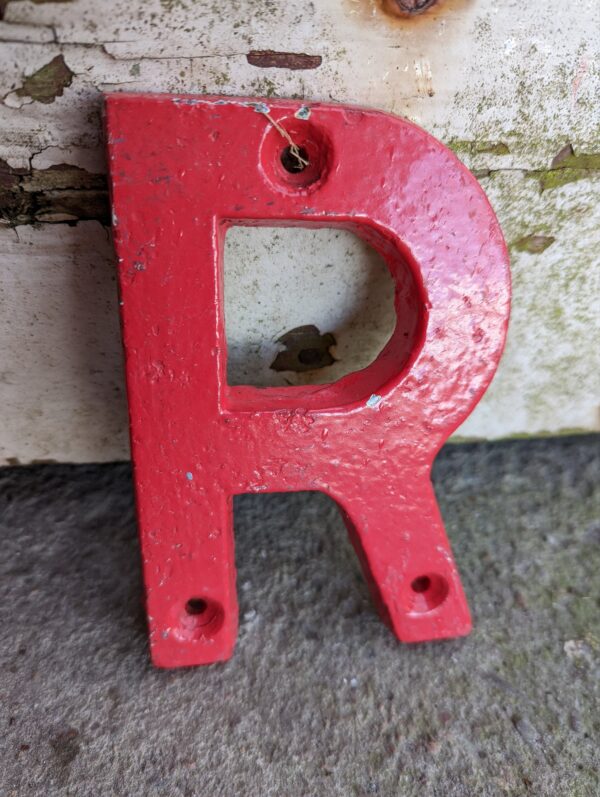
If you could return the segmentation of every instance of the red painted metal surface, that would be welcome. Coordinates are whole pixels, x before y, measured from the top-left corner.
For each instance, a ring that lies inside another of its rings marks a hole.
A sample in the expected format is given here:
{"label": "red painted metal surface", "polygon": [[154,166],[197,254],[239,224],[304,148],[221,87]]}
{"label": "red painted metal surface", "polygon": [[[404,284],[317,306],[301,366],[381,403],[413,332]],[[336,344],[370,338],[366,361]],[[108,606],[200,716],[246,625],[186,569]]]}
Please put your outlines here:
{"label": "red painted metal surface", "polygon": [[[107,127],[137,503],[153,662],[164,667],[203,664],[229,658],[234,646],[238,623],[232,521],[233,494],[272,491],[319,490],[333,497],[340,507],[380,611],[399,639],[409,642],[465,635],[471,628],[470,615],[430,481],[431,466],[438,449],[478,402],[498,365],[507,327],[510,288],[507,250],[497,221],[479,184],[449,150],[418,127],[394,116],[351,107],[211,97],[118,94],[107,97]],[[223,298],[222,249],[227,227],[241,225],[340,227],[354,231],[381,252],[396,282],[397,329],[372,365],[329,385],[264,389],[227,385]],[[310,164],[302,171],[289,173],[280,160],[288,144],[282,129]]]}

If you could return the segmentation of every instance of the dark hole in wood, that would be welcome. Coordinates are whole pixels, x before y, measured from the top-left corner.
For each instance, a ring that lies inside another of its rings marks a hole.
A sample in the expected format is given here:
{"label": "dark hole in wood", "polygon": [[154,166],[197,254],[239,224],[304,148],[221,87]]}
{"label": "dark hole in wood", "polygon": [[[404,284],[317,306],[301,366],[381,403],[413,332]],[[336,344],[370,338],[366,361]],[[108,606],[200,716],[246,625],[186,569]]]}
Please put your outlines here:
{"label": "dark hole in wood", "polygon": [[278,341],[285,346],[285,350],[279,352],[270,367],[276,371],[288,371],[303,372],[326,367],[331,365],[336,361],[329,349],[337,343],[332,333],[321,334],[318,328],[314,325],[305,325],[293,329],[283,335]]}

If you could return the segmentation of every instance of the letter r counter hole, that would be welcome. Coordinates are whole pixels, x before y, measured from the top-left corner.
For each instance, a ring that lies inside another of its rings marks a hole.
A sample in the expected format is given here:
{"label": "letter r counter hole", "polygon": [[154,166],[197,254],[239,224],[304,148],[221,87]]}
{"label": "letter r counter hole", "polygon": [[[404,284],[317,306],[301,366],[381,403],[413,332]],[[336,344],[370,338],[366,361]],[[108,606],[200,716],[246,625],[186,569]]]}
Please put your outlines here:
{"label": "letter r counter hole", "polygon": [[[404,325],[400,333],[403,358],[418,344],[422,315],[422,302],[408,266],[404,266],[398,295],[389,267],[374,246],[350,230],[340,227],[301,226],[279,227],[236,224],[227,229],[223,246],[224,311],[227,348],[227,382],[229,386],[248,386],[264,388],[281,388],[331,384],[354,372],[363,370],[373,363],[393,337],[398,336],[397,323]],[[369,392],[375,392],[381,386],[374,383]]]}

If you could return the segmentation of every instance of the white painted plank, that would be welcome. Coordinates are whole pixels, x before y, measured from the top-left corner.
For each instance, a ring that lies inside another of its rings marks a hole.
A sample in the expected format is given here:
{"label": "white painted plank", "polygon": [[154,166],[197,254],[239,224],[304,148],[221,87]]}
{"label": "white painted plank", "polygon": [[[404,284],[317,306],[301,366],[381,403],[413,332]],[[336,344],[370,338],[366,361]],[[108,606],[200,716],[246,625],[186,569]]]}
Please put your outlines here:
{"label": "white painted plank", "polygon": [[[450,0],[416,20],[398,21],[384,14],[377,0],[323,0],[319,3],[237,0],[225,6],[205,0],[153,0],[133,5],[125,0],[74,0],[54,3],[11,0],[0,23],[0,156],[9,169],[35,170],[37,186],[54,164],[72,164],[93,175],[105,170],[101,128],[102,90],[197,92],[298,97],[363,104],[407,116],[449,144],[482,179],[513,251],[514,303],[507,350],[499,372],[483,402],[459,432],[464,438],[599,429],[600,223],[600,4],[587,0],[565,11],[563,0],[532,4],[491,0]],[[75,225],[47,224],[0,228],[0,260],[2,315],[0,398],[5,422],[0,437],[3,460],[107,460],[128,455],[112,251],[106,231],[95,221]],[[348,243],[353,254],[344,260],[334,232],[309,242],[312,264],[330,255],[335,262],[327,292],[316,292],[309,268],[293,258],[299,242],[273,248],[262,239],[230,232],[228,247],[236,262],[227,308],[232,349],[241,380],[245,368],[271,384],[282,378],[269,368],[282,327],[315,322],[322,331],[337,331],[340,362],[362,364],[384,342],[389,322],[382,291],[386,279],[360,244]],[[46,103],[32,98],[22,89],[28,78],[60,55],[72,74],[59,94]],[[248,63],[247,53],[263,49],[321,55],[322,65],[310,70],[259,68]],[[577,155],[591,153],[563,186],[547,169],[567,141]],[[353,263],[338,306],[328,311],[328,292],[348,264]],[[256,274],[266,287],[264,307],[247,303]],[[533,235],[551,243],[537,254],[525,251]],[[267,287],[289,267],[280,295]],[[343,318],[360,316],[358,305],[368,308],[361,324],[347,325]],[[370,301],[360,300],[366,283],[373,291]],[[306,284],[297,279],[298,268],[306,269]],[[548,179],[551,185],[541,192],[539,182]]]}

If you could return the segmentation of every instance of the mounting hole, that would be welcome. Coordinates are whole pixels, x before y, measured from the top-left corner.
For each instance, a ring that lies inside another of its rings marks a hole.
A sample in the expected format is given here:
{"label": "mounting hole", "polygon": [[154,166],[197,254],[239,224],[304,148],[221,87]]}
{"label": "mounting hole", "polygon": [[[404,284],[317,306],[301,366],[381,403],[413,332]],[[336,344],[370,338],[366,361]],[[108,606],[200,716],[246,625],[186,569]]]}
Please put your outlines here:
{"label": "mounting hole", "polygon": [[447,598],[449,591],[449,585],[447,580],[442,575],[429,573],[420,575],[413,579],[410,585],[409,606],[409,611],[416,613],[425,613],[433,610],[439,607]]}
{"label": "mounting hole", "polygon": [[427,591],[431,586],[431,581],[429,576],[422,576],[415,578],[411,584],[412,590],[416,593],[422,593]]}
{"label": "mounting hole", "polygon": [[220,631],[224,623],[225,615],[222,605],[218,602],[210,598],[201,596],[192,596],[182,607],[180,603],[178,610],[178,623],[175,629],[175,636],[182,641],[193,641],[210,640]]}
{"label": "mounting hole", "polygon": [[290,145],[283,150],[280,157],[281,163],[285,170],[291,174],[295,174],[304,171],[309,165],[309,155],[307,151],[304,147],[298,147],[294,148]]}
{"label": "mounting hole", "polygon": [[275,189],[280,191],[309,193],[317,189],[325,180],[330,168],[332,159],[332,148],[325,130],[309,121],[302,120],[292,117],[277,118],[279,130],[270,125],[266,129],[260,151],[260,170],[263,176]]}
{"label": "mounting hole", "polygon": [[195,616],[203,614],[207,610],[208,606],[207,602],[202,598],[198,598],[194,597],[189,599],[186,604],[186,612],[190,615]]}

